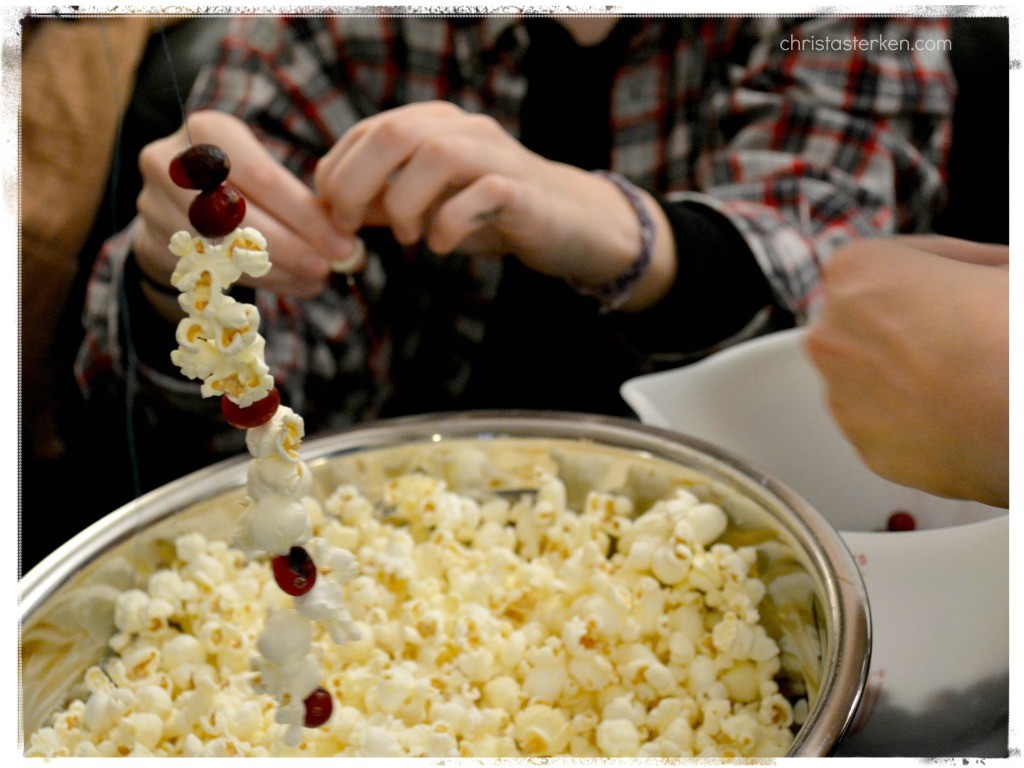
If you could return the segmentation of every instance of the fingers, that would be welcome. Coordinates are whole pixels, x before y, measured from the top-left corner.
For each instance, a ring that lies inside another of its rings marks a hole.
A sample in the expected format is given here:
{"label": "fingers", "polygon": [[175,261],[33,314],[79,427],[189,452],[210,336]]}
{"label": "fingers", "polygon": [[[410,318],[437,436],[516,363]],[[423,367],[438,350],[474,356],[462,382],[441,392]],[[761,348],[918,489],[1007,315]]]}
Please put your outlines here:
{"label": "fingers", "polygon": [[387,224],[400,242],[411,243],[421,238],[426,230],[433,211],[451,195],[478,176],[506,162],[501,146],[512,139],[492,120],[468,113],[448,102],[428,102],[397,108],[363,121],[347,133],[318,164],[314,180],[315,191],[327,202],[331,221],[340,229],[352,232],[365,225]]}
{"label": "fingers", "polygon": [[266,237],[272,265],[270,272],[264,277],[256,279],[243,275],[239,281],[242,285],[258,286],[299,298],[310,298],[320,293],[325,286],[330,270],[330,262],[315,250],[305,237],[296,233],[291,227],[284,225],[280,219],[255,206],[248,206],[243,226],[254,227]]}
{"label": "fingers", "polygon": [[[617,191],[580,170],[545,160],[522,146],[492,118],[467,112],[444,102],[407,105],[364,120],[349,131],[318,164],[314,178],[315,193],[326,203],[329,219],[339,230],[355,232],[363,226],[388,225],[399,242],[407,245],[422,240],[436,253],[447,254],[457,249],[477,257],[513,254],[529,267],[549,275],[574,276],[593,272],[592,264],[619,263],[621,239],[628,240],[629,258],[634,254],[635,218]],[[624,212],[596,223],[587,201],[594,200],[601,211],[609,199]],[[610,249],[602,232],[625,230],[627,236],[615,235]],[[595,244],[601,256],[592,259]]]}
{"label": "fingers", "polygon": [[473,155],[473,147],[460,136],[442,135],[427,138],[420,142],[417,150],[400,169],[394,173],[381,199],[381,204],[397,240],[404,244],[411,244],[422,238],[436,209],[452,194],[472,179],[474,169],[467,167],[466,159]]}
{"label": "fingers", "polygon": [[[321,291],[333,263],[353,264],[358,240],[350,233],[339,232],[332,225],[324,206],[303,183],[275,159],[243,122],[228,114],[199,111],[188,118],[192,143],[214,143],[226,150],[231,161],[230,180],[246,198],[246,215],[241,225],[256,228],[266,236],[274,265],[270,274],[258,281],[259,285],[293,296],[308,297]],[[175,261],[166,248],[173,232],[191,229],[188,219],[188,208],[197,193],[177,187],[169,177],[167,169],[173,157],[190,144],[183,127],[170,136],[150,144],[140,153],[139,164],[144,183],[137,202],[139,223],[133,244],[141,266],[151,277],[168,280]],[[242,284],[255,284],[253,280],[243,277]]]}
{"label": "fingers", "polygon": [[179,188],[172,183],[165,184],[161,181],[154,182],[146,165],[159,164],[159,149],[150,144],[140,156],[140,167],[143,171],[144,184],[136,200],[136,226],[133,243],[133,250],[140,268],[153,279],[168,284],[176,259],[168,250],[168,244],[172,233],[189,227],[187,212],[188,206],[195,193]]}
{"label": "fingers", "polygon": [[176,262],[175,258],[168,249],[169,238],[162,234],[163,230],[154,229],[149,219],[141,214],[137,217],[133,237],[132,248],[136,261],[143,272],[157,283],[168,285]]}
{"label": "fingers", "polygon": [[243,225],[257,227],[275,246],[275,252],[280,252],[281,240],[290,243],[298,238],[307,244],[303,249],[288,248],[288,268],[300,276],[323,277],[332,261],[344,260],[352,254],[356,246],[354,234],[339,231],[333,227],[323,205],[308,187],[275,159],[252,133],[247,130],[233,136],[232,155],[240,158],[232,164],[229,180],[242,191],[252,215],[247,215]]}
{"label": "fingers", "polygon": [[503,234],[516,218],[524,192],[522,183],[498,174],[486,174],[455,194],[437,209],[426,231],[426,241],[431,250],[439,254],[447,254],[484,229],[491,228]]}
{"label": "fingers", "polygon": [[354,232],[366,223],[368,210],[375,201],[380,201],[380,209],[389,184],[419,145],[423,128],[420,124],[411,125],[391,119],[383,120],[371,119],[353,129],[318,164],[314,179],[315,190],[327,204],[327,211],[333,225],[340,230]]}
{"label": "fingers", "polygon": [[897,241],[927,252],[963,262],[994,266],[1009,265],[1009,249],[1007,245],[982,243],[939,235],[906,235],[895,238]]}
{"label": "fingers", "polygon": [[[238,283],[252,287],[258,286],[291,296],[307,298],[317,295],[324,287],[330,266],[328,262],[313,252],[307,242],[262,210],[249,206],[243,225],[257,228],[267,239],[273,265],[271,272],[259,280],[243,275]],[[133,251],[141,269],[154,280],[168,284],[176,263],[176,257],[168,250],[169,234],[180,230],[170,204],[164,204],[162,195],[150,189],[141,194],[133,242]]]}

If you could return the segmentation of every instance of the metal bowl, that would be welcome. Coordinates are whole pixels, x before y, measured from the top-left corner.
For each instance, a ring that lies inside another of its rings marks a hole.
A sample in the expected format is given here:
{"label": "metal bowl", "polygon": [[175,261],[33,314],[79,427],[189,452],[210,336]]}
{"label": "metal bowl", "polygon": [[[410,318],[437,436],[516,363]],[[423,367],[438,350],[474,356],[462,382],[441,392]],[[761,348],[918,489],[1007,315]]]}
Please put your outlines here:
{"label": "metal bowl", "polygon": [[[794,739],[789,756],[822,756],[831,753],[852,721],[864,690],[870,654],[870,621],[865,588],[853,558],[836,531],[802,499],[773,478],[707,444],[676,433],[623,420],[576,414],[533,412],[476,412],[395,419],[306,441],[301,454],[314,473],[314,494],[323,498],[340,482],[353,482],[372,497],[386,477],[414,468],[450,469],[453,452],[470,447],[484,452],[514,486],[537,461],[559,469],[573,503],[591,488],[628,492],[640,511],[673,487],[686,486],[723,507],[730,519],[726,542],[757,545],[760,576],[770,588],[760,607],[764,625],[780,644],[787,688],[805,692],[810,710]],[[84,670],[101,659],[112,632],[112,596],[140,583],[167,559],[174,537],[195,530],[211,538],[229,539],[241,509],[249,457],[243,455],[188,475],[151,492],[109,514],[63,545],[26,574],[19,583],[22,663],[22,742],[73,695],[77,695]],[[454,490],[461,491],[458,476],[448,476]]]}

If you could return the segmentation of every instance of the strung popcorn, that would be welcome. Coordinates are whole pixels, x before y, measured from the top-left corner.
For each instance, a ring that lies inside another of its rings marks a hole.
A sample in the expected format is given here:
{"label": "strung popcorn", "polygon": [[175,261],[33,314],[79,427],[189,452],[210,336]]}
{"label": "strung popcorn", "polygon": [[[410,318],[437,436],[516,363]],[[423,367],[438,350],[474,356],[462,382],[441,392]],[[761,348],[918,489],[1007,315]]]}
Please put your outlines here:
{"label": "strung popcorn", "polygon": [[188,210],[190,221],[200,234],[197,238],[184,231],[173,234],[168,249],[179,258],[170,282],[180,291],[179,304],[188,315],[179,324],[175,335],[179,346],[170,357],[188,379],[202,379],[201,394],[205,397],[220,396],[223,415],[230,425],[246,430],[246,445],[253,458],[248,477],[248,503],[239,521],[233,542],[248,555],[270,554],[272,572],[279,587],[294,599],[294,609],[271,615],[257,645],[262,657],[255,661],[259,688],[278,698],[277,722],[287,726],[284,742],[293,746],[302,742],[302,727],[319,727],[329,720],[334,705],[328,691],[318,685],[321,675],[318,658],[312,653],[310,622],[320,622],[334,641],[339,643],[359,637],[344,604],[340,585],[358,572],[351,555],[320,540],[308,551],[313,525],[305,500],[311,488],[311,474],[299,454],[305,426],[301,417],[282,404],[264,357],[264,340],[260,334],[257,307],[240,302],[223,293],[244,274],[261,278],[272,268],[263,234],[252,228],[238,228],[245,211],[245,199],[226,180],[230,166],[227,156],[213,145],[198,145],[180,154],[171,163],[168,174],[181,187],[201,190]]}

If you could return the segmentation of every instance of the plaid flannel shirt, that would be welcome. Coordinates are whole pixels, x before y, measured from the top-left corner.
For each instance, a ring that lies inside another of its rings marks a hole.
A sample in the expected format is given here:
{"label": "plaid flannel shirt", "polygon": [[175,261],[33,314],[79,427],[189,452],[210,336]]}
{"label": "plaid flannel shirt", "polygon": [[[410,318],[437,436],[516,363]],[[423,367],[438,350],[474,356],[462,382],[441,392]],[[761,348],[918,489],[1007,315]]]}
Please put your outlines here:
{"label": "plaid flannel shirt", "polygon": [[[714,207],[736,227],[771,284],[777,305],[803,319],[813,304],[820,265],[832,250],[855,237],[925,229],[941,204],[955,86],[948,59],[938,42],[949,37],[948,22],[938,18],[740,18],[667,16],[642,18],[615,75],[611,94],[612,168],[670,204],[682,200]],[[523,20],[513,17],[453,17],[366,14],[235,18],[214,62],[200,76],[188,106],[234,113],[248,123],[276,157],[308,183],[318,159],[359,119],[407,103],[441,98],[494,117],[514,136],[527,84],[519,66],[529,41]],[[256,291],[271,370],[290,403],[320,430],[374,417],[388,397],[389,369],[396,355],[415,354],[415,340],[394,338],[373,311],[389,276],[373,256],[359,294],[341,284],[304,303]],[[124,375],[127,349],[117,293],[129,240],[127,232],[106,244],[87,289],[86,338],[76,369],[84,388],[103,371]],[[438,278],[407,300],[452,307],[450,321],[460,342],[447,351],[452,360],[437,367],[455,393],[466,375],[456,358],[482,338],[481,309],[493,294],[497,274],[469,261],[436,262]],[[140,356],[133,372],[140,383],[185,403],[199,388]],[[702,285],[693,290],[716,292],[728,302],[729,285]],[[430,293],[442,288],[467,300],[442,302]],[[894,42],[923,50],[890,50]],[[686,260],[686,240],[678,243],[680,260]],[[842,41],[867,41],[867,51]]]}

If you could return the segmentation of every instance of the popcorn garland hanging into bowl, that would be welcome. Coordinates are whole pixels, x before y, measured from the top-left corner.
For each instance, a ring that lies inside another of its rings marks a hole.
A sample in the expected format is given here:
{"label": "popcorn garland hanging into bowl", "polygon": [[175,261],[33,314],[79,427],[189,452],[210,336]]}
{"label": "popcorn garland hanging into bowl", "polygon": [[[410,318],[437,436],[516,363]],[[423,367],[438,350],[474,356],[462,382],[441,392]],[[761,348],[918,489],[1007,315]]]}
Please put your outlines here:
{"label": "popcorn garland hanging into bowl", "polygon": [[[252,558],[269,554],[275,582],[293,600],[294,608],[270,614],[257,644],[261,657],[255,661],[259,688],[274,695],[278,703],[276,721],[287,726],[285,742],[293,747],[302,740],[302,727],[315,728],[327,723],[333,711],[333,698],[319,683],[322,678],[320,662],[312,648],[311,622],[321,622],[336,644],[359,638],[343,602],[341,584],[358,573],[352,554],[313,537],[312,522],[305,501],[313,479],[299,452],[304,432],[303,419],[282,403],[264,358],[264,339],[259,333],[259,315],[256,306],[238,301],[225,293],[243,273],[258,279],[272,268],[264,236],[253,228],[238,228],[245,214],[245,198],[227,179],[231,164],[225,152],[211,144],[191,145],[171,161],[168,174],[179,187],[200,190],[189,209],[189,220],[200,236],[181,231],[173,235],[168,249],[179,259],[170,281],[180,292],[179,303],[186,314],[175,331],[178,347],[170,357],[186,378],[202,380],[201,395],[221,398],[222,415],[231,426],[246,430],[246,445],[253,458],[248,475],[248,503],[238,523],[234,543]],[[310,555],[310,549],[318,553],[318,563]]]}

